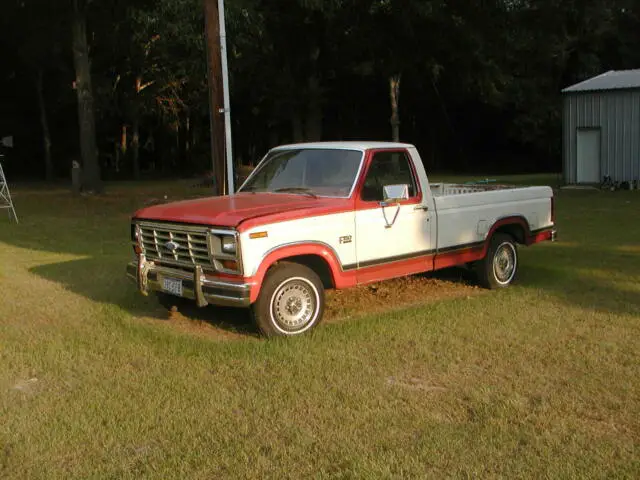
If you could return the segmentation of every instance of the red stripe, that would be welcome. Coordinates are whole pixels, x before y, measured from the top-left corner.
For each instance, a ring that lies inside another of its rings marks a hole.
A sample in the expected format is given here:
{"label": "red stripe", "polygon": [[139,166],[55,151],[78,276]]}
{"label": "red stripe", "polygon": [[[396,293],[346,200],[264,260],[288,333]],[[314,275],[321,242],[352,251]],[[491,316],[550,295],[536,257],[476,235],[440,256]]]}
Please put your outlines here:
{"label": "red stripe", "polygon": [[435,258],[434,265],[434,270],[437,270],[451,267],[479,260],[485,256],[486,244],[479,247],[473,247],[455,251],[447,252],[442,254],[438,254]]}
{"label": "red stripe", "polygon": [[433,255],[428,255],[400,261],[379,265],[362,268],[356,270],[357,284],[366,284],[425,272],[433,270]]}
{"label": "red stripe", "polygon": [[272,265],[281,260],[302,255],[316,255],[322,258],[327,264],[331,273],[333,283],[337,289],[343,289],[356,285],[356,271],[343,272],[338,259],[331,249],[318,244],[303,244],[279,248],[272,252],[263,260],[254,276],[250,277],[245,277],[245,282],[253,284],[250,297],[252,303],[256,301],[267,271]]}

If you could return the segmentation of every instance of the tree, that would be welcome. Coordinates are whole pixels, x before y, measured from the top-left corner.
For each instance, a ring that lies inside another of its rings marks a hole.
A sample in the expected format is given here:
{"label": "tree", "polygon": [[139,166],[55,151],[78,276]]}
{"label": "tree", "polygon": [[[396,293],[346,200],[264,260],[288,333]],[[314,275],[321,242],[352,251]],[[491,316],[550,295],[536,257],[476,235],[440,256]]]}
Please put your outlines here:
{"label": "tree", "polygon": [[83,187],[86,192],[97,193],[101,192],[103,187],[100,175],[96,137],[94,109],[94,101],[91,74],[91,66],[87,33],[86,11],[89,0],[73,0],[72,23],[72,44],[73,56],[76,74],[75,86],[78,102],[79,138],[83,169]]}
{"label": "tree", "polygon": [[52,180],[54,176],[54,167],[52,155],[52,139],[49,118],[49,111],[45,89],[48,74],[61,63],[61,46],[62,28],[66,23],[57,10],[51,3],[45,0],[33,0],[23,1],[11,0],[4,7],[4,14],[0,23],[0,28],[5,34],[5,40],[19,62],[19,69],[23,75],[27,77],[37,103],[45,176],[47,180]]}

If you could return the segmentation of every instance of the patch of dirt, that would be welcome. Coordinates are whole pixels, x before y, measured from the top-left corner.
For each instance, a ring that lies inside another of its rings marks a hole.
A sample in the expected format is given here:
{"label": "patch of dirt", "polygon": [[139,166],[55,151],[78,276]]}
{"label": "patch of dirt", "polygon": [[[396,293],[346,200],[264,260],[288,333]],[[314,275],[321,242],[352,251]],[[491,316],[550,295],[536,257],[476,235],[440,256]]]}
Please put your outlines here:
{"label": "patch of dirt", "polygon": [[33,394],[37,392],[39,386],[38,379],[34,377],[29,379],[23,380],[18,381],[12,388],[12,390],[19,391],[28,394]]}
{"label": "patch of dirt", "polygon": [[466,297],[479,294],[482,290],[473,283],[472,273],[461,269],[451,269],[443,272],[438,272],[437,276],[429,275],[418,275],[391,280],[345,290],[335,290],[327,292],[327,303],[325,311],[325,321],[330,322],[340,321],[369,314],[386,312],[418,305],[426,304],[450,298]]}
{"label": "patch of dirt", "polygon": [[430,384],[423,379],[414,377],[406,378],[398,378],[393,376],[386,379],[387,385],[400,388],[412,390],[430,392],[443,392],[447,391],[447,388],[435,385]]}
{"label": "patch of dirt", "polygon": [[[480,294],[483,290],[476,286],[473,274],[465,269],[454,268],[431,274],[410,276],[349,289],[327,291],[324,323],[336,323],[376,313],[382,313],[419,305],[423,305],[451,298],[468,298]],[[166,318],[172,327],[185,333],[213,337],[226,340],[246,339],[252,337],[257,339],[261,338],[253,323],[250,312],[246,309],[226,308],[211,306],[199,309],[193,302],[177,300],[177,305],[168,310],[158,305],[162,312],[159,318]]]}

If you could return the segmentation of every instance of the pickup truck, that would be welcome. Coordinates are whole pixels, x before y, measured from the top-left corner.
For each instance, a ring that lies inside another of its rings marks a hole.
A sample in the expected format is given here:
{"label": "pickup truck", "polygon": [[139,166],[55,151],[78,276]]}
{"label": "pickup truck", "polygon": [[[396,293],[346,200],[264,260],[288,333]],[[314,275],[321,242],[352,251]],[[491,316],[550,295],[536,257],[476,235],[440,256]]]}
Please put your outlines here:
{"label": "pickup truck", "polygon": [[234,195],[178,201],[140,209],[132,218],[131,237],[136,259],[127,265],[127,274],[143,295],[153,292],[162,300],[192,299],[200,306],[215,305],[251,308],[258,329],[266,336],[288,336],[306,333],[322,320],[326,289],[341,289],[460,265],[475,269],[480,285],[490,289],[506,287],[513,282],[518,270],[518,246],[555,240],[554,196],[551,187],[518,187],[499,185],[430,184],[417,148],[409,144],[381,142],[319,142],[280,146],[270,150]]}

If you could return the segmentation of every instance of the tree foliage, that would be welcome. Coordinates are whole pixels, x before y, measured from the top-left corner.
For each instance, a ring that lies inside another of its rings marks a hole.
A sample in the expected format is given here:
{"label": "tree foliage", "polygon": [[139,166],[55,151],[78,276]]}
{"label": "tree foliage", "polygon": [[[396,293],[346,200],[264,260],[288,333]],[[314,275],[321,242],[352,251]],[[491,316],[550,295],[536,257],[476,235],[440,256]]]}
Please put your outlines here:
{"label": "tree foliage", "polygon": [[[640,8],[636,0],[488,0],[484,1],[438,0],[227,0],[227,21],[235,161],[253,164],[269,146],[290,141],[351,138],[391,139],[389,81],[401,92],[398,112],[400,139],[418,144],[430,169],[493,169],[534,170],[559,168],[561,108],[561,88],[609,69],[640,67],[637,33],[640,29]],[[95,103],[97,142],[101,169],[107,178],[172,173],[200,172],[210,168],[208,92],[202,0],[133,0],[126,2],[83,0]],[[71,26],[75,0],[7,0],[0,20],[2,49],[7,66],[0,76],[3,91],[14,90],[21,94],[4,100],[13,119],[0,118],[0,134],[11,133],[24,137],[22,145],[43,145],[25,150],[24,170],[64,174],[71,158],[79,156],[78,120],[75,108]],[[47,118],[50,123],[50,160],[45,170],[44,156]],[[43,79],[39,96],[36,79]]]}

